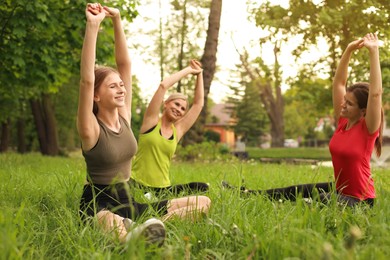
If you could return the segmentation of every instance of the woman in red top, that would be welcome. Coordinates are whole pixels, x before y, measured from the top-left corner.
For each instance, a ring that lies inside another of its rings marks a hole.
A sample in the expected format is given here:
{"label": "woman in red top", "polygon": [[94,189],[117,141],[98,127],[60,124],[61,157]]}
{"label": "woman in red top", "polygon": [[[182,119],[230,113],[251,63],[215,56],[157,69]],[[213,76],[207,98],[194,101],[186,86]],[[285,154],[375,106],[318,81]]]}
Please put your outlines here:
{"label": "woman in red top", "polygon": [[[329,145],[334,169],[335,184],[338,200],[352,206],[363,201],[372,206],[374,202],[375,192],[370,165],[371,157],[374,147],[378,158],[381,154],[383,121],[382,100],[382,83],[379,56],[379,47],[377,35],[370,33],[362,38],[354,41],[349,44],[342,56],[333,81],[333,108],[338,125]],[[252,193],[263,193],[275,199],[286,199],[295,200],[299,192],[304,197],[311,197],[313,190],[317,190],[322,201],[326,201],[330,196],[334,183],[314,183],[267,190],[247,190],[241,186],[241,191]],[[369,51],[370,73],[370,83],[358,83],[346,88],[349,61],[353,52],[364,47]],[[230,187],[227,183],[223,181],[223,186]]]}

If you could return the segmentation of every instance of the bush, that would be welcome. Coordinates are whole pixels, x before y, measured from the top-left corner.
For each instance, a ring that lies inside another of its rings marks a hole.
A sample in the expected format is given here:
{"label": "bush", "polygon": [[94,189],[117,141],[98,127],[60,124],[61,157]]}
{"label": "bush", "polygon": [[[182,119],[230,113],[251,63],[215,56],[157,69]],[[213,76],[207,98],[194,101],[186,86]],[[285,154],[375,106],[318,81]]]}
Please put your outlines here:
{"label": "bush", "polygon": [[209,131],[205,131],[204,136],[206,141],[208,141],[219,142],[220,140],[220,134],[216,132],[208,130]]}
{"label": "bush", "polygon": [[177,148],[175,159],[183,161],[200,161],[221,160],[228,159],[230,160],[234,157],[229,153],[229,149],[224,145],[219,143],[213,142],[203,142],[198,144],[190,145],[184,147],[179,145]]}

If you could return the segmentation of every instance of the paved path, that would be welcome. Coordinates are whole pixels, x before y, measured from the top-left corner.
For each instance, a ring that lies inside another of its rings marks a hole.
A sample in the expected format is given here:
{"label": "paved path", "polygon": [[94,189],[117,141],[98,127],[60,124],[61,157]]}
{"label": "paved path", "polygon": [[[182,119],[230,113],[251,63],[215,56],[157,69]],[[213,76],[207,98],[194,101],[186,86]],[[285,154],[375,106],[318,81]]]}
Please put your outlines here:
{"label": "paved path", "polygon": [[378,158],[375,153],[375,149],[374,151],[371,160],[371,166],[374,167],[386,167],[390,165],[390,146],[382,146],[382,149],[381,156]]}

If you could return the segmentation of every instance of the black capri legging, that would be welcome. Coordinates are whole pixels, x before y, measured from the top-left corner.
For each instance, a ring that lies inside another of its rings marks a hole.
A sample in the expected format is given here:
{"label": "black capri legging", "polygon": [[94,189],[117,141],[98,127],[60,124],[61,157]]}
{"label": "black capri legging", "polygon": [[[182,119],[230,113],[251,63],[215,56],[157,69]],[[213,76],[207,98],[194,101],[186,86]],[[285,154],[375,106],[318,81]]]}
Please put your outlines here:
{"label": "black capri legging", "polygon": [[161,188],[157,187],[151,187],[143,185],[139,183],[132,179],[130,179],[130,184],[133,186],[143,190],[146,192],[153,192],[153,194],[158,196],[163,195],[167,192],[177,195],[181,193],[182,192],[187,192],[185,193],[192,192],[206,192],[209,190],[209,186],[207,183],[197,182],[192,182],[184,184],[178,184],[166,187]]}
{"label": "black capri legging", "polygon": [[[334,182],[324,182],[322,183],[314,183],[294,185],[286,187],[281,188],[277,188],[265,190],[246,190],[247,192],[252,193],[260,193],[264,194],[270,198],[279,200],[280,199],[285,199],[295,201],[298,196],[302,196],[304,198],[312,198],[316,192],[320,199],[323,203],[329,201],[331,194],[334,190]],[[374,199],[370,198],[362,201],[356,198],[350,196],[344,195],[336,191],[337,195],[337,201],[341,203],[345,204],[349,206],[354,206],[358,204],[363,203],[367,204],[372,207],[374,204]]]}
{"label": "black capri legging", "polygon": [[104,209],[108,210],[125,218],[129,218],[135,220],[145,213],[146,210],[150,208],[154,210],[159,214],[164,215],[167,213],[167,200],[146,204],[136,202],[129,192],[129,187],[128,183],[119,183],[112,185],[98,185],[86,184],[84,187],[82,196],[80,202],[80,214],[83,219],[88,216],[93,216],[98,212]]}

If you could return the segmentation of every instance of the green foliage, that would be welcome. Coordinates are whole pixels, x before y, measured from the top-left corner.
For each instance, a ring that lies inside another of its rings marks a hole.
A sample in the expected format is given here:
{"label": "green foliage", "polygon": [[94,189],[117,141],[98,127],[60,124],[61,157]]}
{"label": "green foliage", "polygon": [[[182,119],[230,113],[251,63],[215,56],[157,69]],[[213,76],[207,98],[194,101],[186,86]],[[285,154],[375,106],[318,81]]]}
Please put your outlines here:
{"label": "green foliage", "polygon": [[234,113],[234,117],[237,118],[237,122],[234,128],[235,134],[240,137],[241,141],[245,142],[249,146],[260,146],[260,137],[267,131],[267,127],[269,120],[266,113],[263,105],[259,105],[260,97],[260,91],[257,85],[252,82],[246,83],[240,88],[244,88],[244,93],[241,99],[230,99],[235,105]]}
{"label": "green foliage", "polygon": [[62,149],[66,151],[70,151],[76,148],[80,148],[80,142],[77,131],[76,126],[76,119],[78,102],[79,84],[79,77],[76,76],[69,80],[69,83],[65,84],[59,89],[58,94],[53,96],[53,104],[55,108],[55,114],[57,122],[58,127],[59,145]]}
{"label": "green foliage", "polygon": [[[60,143],[65,146],[73,146],[78,141],[74,134],[77,103],[77,91],[81,48],[84,35],[86,2],[81,0],[69,1],[36,1],[16,0],[14,1],[3,1],[0,7],[1,18],[0,23],[1,28],[0,47],[0,66],[2,70],[0,78],[0,122],[11,122],[11,132],[16,133],[16,121],[25,121],[28,131],[37,131],[29,125],[32,124],[29,99],[40,99],[42,94],[50,93],[54,95],[55,110],[59,126]],[[103,64],[114,65],[113,36],[112,26],[107,24],[111,22],[107,18],[102,25],[102,31],[99,36],[97,51],[97,62]],[[130,21],[138,14],[135,9],[138,4],[138,0],[116,0],[110,2],[110,6],[119,7],[124,20]],[[37,139],[35,133],[26,131],[26,136],[32,140]],[[32,143],[28,140],[30,148]]]}
{"label": "green foliage", "polygon": [[206,132],[205,130],[204,136],[206,141],[209,141],[216,142],[216,143],[220,141],[220,134],[216,132],[207,130]]}
{"label": "green foliage", "polygon": [[291,82],[291,87],[284,93],[285,103],[285,111],[284,115],[285,125],[285,134],[287,138],[309,137],[313,138],[316,136],[311,136],[312,131],[316,126],[318,121],[322,118],[327,117],[332,114],[331,84],[330,81],[318,78],[310,73],[311,72],[305,70],[300,72],[299,77]]}
{"label": "green foliage", "polygon": [[138,140],[140,128],[141,128],[144,113],[147,107],[147,105],[140,95],[141,93],[140,89],[138,85],[138,80],[134,77],[133,76],[132,85],[132,103],[131,114],[132,112],[131,119],[131,125],[133,133],[137,140]]}
{"label": "green foliage", "polygon": [[[261,43],[278,39],[285,42],[296,36],[300,36],[302,40],[292,54],[298,59],[307,53],[323,39],[328,45],[320,50],[326,54],[313,64],[297,64],[297,69],[301,70],[297,77],[288,81],[292,90],[286,93],[285,121],[286,136],[292,137],[312,135],[307,128],[312,127],[316,120],[322,117],[331,115],[331,91],[326,92],[331,83],[336,68],[342,53],[350,42],[365,35],[369,32],[377,33],[383,42],[381,53],[384,92],[383,99],[386,109],[390,100],[387,86],[390,84],[387,60],[389,60],[390,29],[390,2],[381,0],[365,1],[324,1],[316,3],[312,1],[291,0],[287,6],[271,1],[264,1],[260,3],[256,1],[249,1],[249,10],[258,27],[270,32],[269,36],[260,40]],[[348,84],[358,81],[368,81],[369,75],[369,62],[367,50],[363,49],[351,57],[351,70],[348,80]],[[325,74],[329,75],[325,81],[319,80]],[[308,75],[308,79],[303,78]]]}
{"label": "green foliage", "polygon": [[[330,77],[332,77],[336,68],[336,64],[342,52],[351,41],[363,36],[368,32],[375,32],[379,34],[379,38],[388,44],[390,33],[389,27],[390,23],[388,19],[390,10],[390,5],[389,1],[376,0],[370,1],[350,1],[346,0],[340,1],[326,1],[322,3],[315,4],[311,1],[290,0],[288,8],[277,4],[271,4],[271,0],[261,4],[256,1],[250,1],[250,8],[252,15],[255,19],[257,25],[263,29],[269,30],[272,35],[278,35],[284,39],[287,39],[295,35],[302,35],[302,41],[294,53],[298,58],[313,45],[316,45],[320,39],[325,39],[329,47],[329,55],[324,61],[326,65],[330,65]],[[351,64],[355,64],[350,80],[355,81],[364,77],[364,73],[368,68],[368,59],[357,55],[353,55]],[[356,59],[361,62],[355,63]]]}
{"label": "green foliage", "polygon": [[333,178],[332,168],[323,167],[313,168],[307,165],[278,165],[249,162],[175,163],[171,170],[172,177],[175,183],[198,181],[210,183],[210,191],[206,194],[212,199],[212,207],[207,218],[192,222],[185,220],[174,220],[166,222],[167,236],[166,242],[162,248],[146,247],[141,240],[122,245],[112,240],[110,236],[104,234],[94,225],[86,225],[80,221],[78,214],[79,201],[82,191],[85,178],[85,166],[82,157],[68,158],[45,157],[37,154],[20,155],[12,154],[0,154],[0,208],[0,232],[2,239],[0,246],[1,256],[5,259],[186,259],[288,259],[292,258],[307,259],[386,259],[390,253],[389,242],[390,225],[389,220],[390,209],[388,169],[373,169],[377,191],[376,205],[371,209],[360,207],[352,209],[337,206],[334,201],[325,206],[315,202],[308,204],[299,199],[295,202],[283,202],[271,201],[260,195],[241,195],[235,190],[222,189],[220,185],[221,180],[227,180],[233,185],[245,184],[249,189],[264,189],[302,183],[327,181]]}
{"label": "green foliage", "polygon": [[208,161],[223,160],[227,160],[234,159],[233,155],[228,154],[228,150],[224,144],[212,142],[205,142],[184,146],[178,145],[177,150],[175,155],[175,159],[182,161]]}
{"label": "green foliage", "polygon": [[[151,47],[155,49],[154,56],[151,60],[157,60],[160,70],[160,74],[161,80],[166,77],[188,66],[191,59],[200,59],[202,54],[202,48],[199,39],[206,39],[207,18],[207,15],[210,10],[210,0],[205,1],[195,0],[176,0],[170,1],[169,14],[160,19],[160,24],[158,29],[145,32],[151,35],[155,35],[154,41],[156,44]],[[193,77],[183,78],[171,91],[174,92],[179,91],[188,94],[192,92],[195,81]],[[147,56],[151,55],[149,49],[146,54]],[[164,13],[165,9],[160,12]]]}

